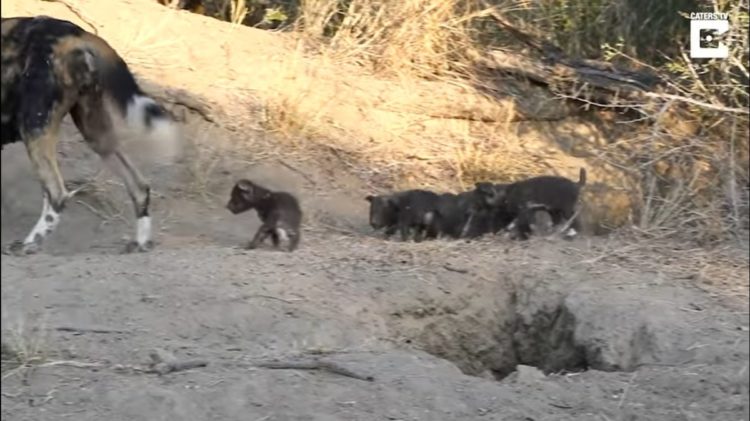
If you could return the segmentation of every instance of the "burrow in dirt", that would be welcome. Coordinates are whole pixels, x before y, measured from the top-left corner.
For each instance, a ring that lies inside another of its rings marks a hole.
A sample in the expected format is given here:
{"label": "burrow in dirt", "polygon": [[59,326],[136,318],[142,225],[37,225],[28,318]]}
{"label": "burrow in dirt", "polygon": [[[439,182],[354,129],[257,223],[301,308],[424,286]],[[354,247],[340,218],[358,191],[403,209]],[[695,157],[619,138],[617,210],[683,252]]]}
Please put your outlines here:
{"label": "burrow in dirt", "polygon": [[632,283],[631,275],[623,274],[617,283],[606,282],[606,287],[595,282],[576,282],[576,274],[582,280],[586,278],[585,272],[551,268],[542,274],[499,274],[501,282],[473,281],[473,288],[402,305],[399,310],[391,313],[391,322],[408,342],[415,343],[429,353],[454,362],[466,374],[502,379],[514,371],[518,365],[534,366],[546,373],[577,372],[589,369],[604,371],[632,371],[643,366],[678,366],[700,359],[698,354],[709,351],[694,346],[698,337],[709,332],[706,326],[697,326],[686,317],[692,311],[700,314],[706,304],[697,296],[674,287],[649,285],[649,281],[644,279],[642,284]]}

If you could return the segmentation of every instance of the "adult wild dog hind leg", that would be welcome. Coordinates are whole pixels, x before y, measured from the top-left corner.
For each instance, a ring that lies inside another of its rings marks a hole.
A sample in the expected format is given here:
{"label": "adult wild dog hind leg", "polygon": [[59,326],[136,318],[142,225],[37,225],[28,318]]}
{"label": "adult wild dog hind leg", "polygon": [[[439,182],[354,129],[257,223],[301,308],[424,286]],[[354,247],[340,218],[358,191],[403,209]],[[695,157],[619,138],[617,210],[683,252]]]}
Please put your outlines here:
{"label": "adult wild dog hind leg", "polygon": [[92,93],[81,96],[77,105],[71,111],[71,117],[87,143],[100,157],[108,168],[123,181],[134,208],[137,226],[135,240],[128,242],[125,252],[142,251],[147,251],[153,248],[151,217],[149,213],[150,199],[150,187],[148,183],[124,153],[118,150],[118,139],[113,127],[116,117],[111,113],[100,95]]}
{"label": "adult wild dog hind leg", "polygon": [[123,181],[134,206],[137,224],[136,231],[136,237],[134,241],[129,242],[126,248],[126,252],[141,251],[148,251],[153,248],[152,231],[152,223],[149,211],[150,201],[150,186],[124,153],[117,151],[109,155],[101,157],[104,161]]}

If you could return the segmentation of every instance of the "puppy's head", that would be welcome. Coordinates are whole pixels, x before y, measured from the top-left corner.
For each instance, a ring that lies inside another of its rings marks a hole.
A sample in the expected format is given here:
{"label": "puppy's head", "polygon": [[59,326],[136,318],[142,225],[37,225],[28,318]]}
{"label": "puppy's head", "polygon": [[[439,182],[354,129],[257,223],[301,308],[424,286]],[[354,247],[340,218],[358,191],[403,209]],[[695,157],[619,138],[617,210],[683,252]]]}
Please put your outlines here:
{"label": "puppy's head", "polygon": [[481,203],[491,207],[497,207],[503,204],[506,194],[506,184],[495,184],[488,182],[477,182],[475,185],[475,190]]}
{"label": "puppy's head", "polygon": [[379,229],[395,223],[397,209],[394,200],[389,196],[368,195],[365,199],[370,203],[370,225],[375,229]]}
{"label": "puppy's head", "polygon": [[231,192],[230,199],[226,206],[228,210],[234,214],[244,212],[253,208],[262,200],[267,198],[270,193],[266,190],[261,188],[250,181],[243,178],[236,183]]}

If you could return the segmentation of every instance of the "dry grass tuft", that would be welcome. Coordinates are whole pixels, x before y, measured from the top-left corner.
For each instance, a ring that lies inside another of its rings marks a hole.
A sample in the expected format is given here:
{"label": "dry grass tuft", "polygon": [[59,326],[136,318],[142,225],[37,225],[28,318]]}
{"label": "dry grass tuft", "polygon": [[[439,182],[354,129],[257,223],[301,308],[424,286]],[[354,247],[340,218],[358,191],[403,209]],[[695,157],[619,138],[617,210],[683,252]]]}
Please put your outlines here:
{"label": "dry grass tuft", "polygon": [[471,35],[473,19],[481,15],[482,11],[477,2],[452,0],[445,1],[427,0],[388,0],[376,3],[364,0],[354,0],[347,2],[335,0],[302,0],[298,27],[308,40],[316,41],[325,46],[327,52],[332,52],[337,62],[352,63],[362,66],[377,74],[396,75],[416,75],[424,77],[434,77],[462,71],[466,75],[463,65],[469,62],[469,56],[477,51]]}
{"label": "dry grass tuft", "polygon": [[43,362],[47,360],[46,336],[46,323],[42,322],[30,325],[23,318],[19,318],[16,322],[12,323],[10,327],[5,323],[6,327],[3,329],[2,342],[2,378],[4,379]]}

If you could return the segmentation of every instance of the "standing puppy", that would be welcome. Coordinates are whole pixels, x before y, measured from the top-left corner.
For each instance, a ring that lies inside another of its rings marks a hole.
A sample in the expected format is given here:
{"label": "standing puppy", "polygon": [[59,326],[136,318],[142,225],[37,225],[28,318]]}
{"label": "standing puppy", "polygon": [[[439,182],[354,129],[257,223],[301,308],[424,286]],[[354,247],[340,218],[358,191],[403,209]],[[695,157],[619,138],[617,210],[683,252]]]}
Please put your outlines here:
{"label": "standing puppy", "polygon": [[369,195],[365,198],[370,204],[369,223],[374,230],[384,229],[384,237],[387,239],[396,232],[398,220],[398,203],[395,195]]}
{"label": "standing puppy", "polygon": [[425,237],[430,238],[437,238],[437,229],[436,220],[438,195],[430,191],[419,189],[413,189],[386,195],[369,195],[365,198],[370,204],[370,225],[376,230],[385,228],[385,236],[386,240],[397,231],[401,232],[402,241],[407,241],[414,230],[414,238],[417,243]]}
{"label": "standing puppy", "polygon": [[[580,168],[578,183],[561,176],[539,176],[506,185],[495,185],[485,182],[475,183],[476,191],[488,206],[500,209],[516,218],[507,229],[515,229],[520,238],[526,239],[532,230],[530,226],[536,211],[543,210],[547,212],[555,225],[575,217],[575,210],[581,190],[586,184],[586,169]],[[567,239],[574,237],[579,230],[579,224],[577,216],[571,222],[571,226],[564,235]]]}
{"label": "standing puppy", "polygon": [[294,251],[298,246],[300,239],[300,227],[302,216],[302,212],[296,198],[287,192],[273,192],[246,179],[241,179],[235,185],[231,193],[230,199],[227,205],[227,209],[234,214],[241,213],[253,209],[257,211],[262,224],[251,241],[247,245],[246,249],[254,249],[270,236],[275,247],[279,248],[281,241],[288,242],[287,251]]}
{"label": "standing puppy", "polygon": [[398,229],[401,235],[402,241],[407,241],[413,233],[413,238],[415,242],[420,242],[425,238],[436,238],[438,234],[438,229],[435,219],[437,215],[440,199],[439,195],[433,192],[425,190],[418,189],[405,192],[399,195],[398,208]]}

